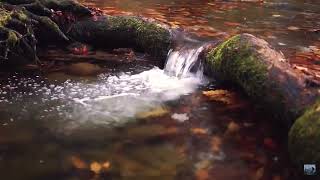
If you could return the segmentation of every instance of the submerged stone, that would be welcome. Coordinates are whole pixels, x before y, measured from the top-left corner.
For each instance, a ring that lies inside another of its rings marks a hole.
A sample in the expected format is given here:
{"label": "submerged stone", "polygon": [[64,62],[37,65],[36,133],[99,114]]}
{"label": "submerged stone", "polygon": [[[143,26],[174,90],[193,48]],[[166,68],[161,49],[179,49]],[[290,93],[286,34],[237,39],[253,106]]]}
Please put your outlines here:
{"label": "submerged stone", "polygon": [[75,63],[71,65],[67,68],[67,73],[72,75],[85,76],[89,76],[96,75],[102,72],[102,69],[97,65],[89,63]]}

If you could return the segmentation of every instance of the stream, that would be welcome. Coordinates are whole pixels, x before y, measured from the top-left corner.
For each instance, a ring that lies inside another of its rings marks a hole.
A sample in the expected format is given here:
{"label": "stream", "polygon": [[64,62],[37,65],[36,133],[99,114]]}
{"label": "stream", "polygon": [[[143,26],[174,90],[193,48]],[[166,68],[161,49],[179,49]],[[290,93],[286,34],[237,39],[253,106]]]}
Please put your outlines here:
{"label": "stream", "polygon": [[[255,107],[237,92],[218,87],[203,75],[203,66],[198,56],[204,47],[200,42],[195,45],[185,45],[169,51],[165,69],[160,69],[147,59],[139,60],[117,67],[113,71],[101,73],[96,76],[76,76],[64,71],[53,72],[45,75],[32,73],[26,74],[13,73],[1,79],[0,99],[1,119],[0,128],[0,173],[6,179],[200,179],[214,177],[221,180],[238,178],[249,179],[291,178],[295,176],[290,170],[284,141],[268,122],[268,118],[251,110]],[[62,58],[67,56],[60,54]]]}
{"label": "stream", "polygon": [[[182,44],[169,51],[164,69],[159,68],[155,62],[147,56],[141,56],[135,60],[93,75],[85,76],[70,74],[68,69],[43,74],[31,72],[22,74],[14,72],[2,75],[0,81],[0,174],[2,179],[14,180],[27,179],[66,180],[85,179],[148,180],[206,180],[210,179],[221,180],[286,180],[299,180],[292,168],[287,156],[286,134],[270,123],[271,118],[263,112],[257,112],[255,106],[243,95],[237,89],[221,87],[203,74],[203,65],[198,57],[205,45],[195,40],[193,44]],[[292,55],[292,52],[316,46],[320,37],[315,28],[320,26],[319,21],[315,22],[314,31],[302,37],[303,32],[299,29],[308,28],[312,21],[320,17],[316,15],[319,5],[312,9],[309,3],[318,3],[312,1],[304,3],[300,8],[298,1],[278,3],[271,1],[263,5],[252,3],[189,1],[185,4],[179,4],[175,1],[115,1],[85,0],[86,5],[100,8],[110,14],[140,14],[155,18],[172,26],[177,25],[197,33],[205,39],[212,38],[220,39],[245,30],[256,31],[258,36],[267,37],[273,45],[281,50],[287,55]],[[306,21],[288,26],[287,18],[291,13],[303,11]],[[251,16],[251,11],[259,11],[266,10],[261,12],[264,19],[259,20]],[[243,20],[238,18],[239,14],[248,13],[247,25],[241,25]],[[222,22],[216,17],[224,17],[229,22]],[[58,53],[57,55],[61,60],[67,56]],[[257,27],[251,27],[254,22]],[[284,25],[286,30],[280,30]],[[214,12],[209,8],[215,8]]]}

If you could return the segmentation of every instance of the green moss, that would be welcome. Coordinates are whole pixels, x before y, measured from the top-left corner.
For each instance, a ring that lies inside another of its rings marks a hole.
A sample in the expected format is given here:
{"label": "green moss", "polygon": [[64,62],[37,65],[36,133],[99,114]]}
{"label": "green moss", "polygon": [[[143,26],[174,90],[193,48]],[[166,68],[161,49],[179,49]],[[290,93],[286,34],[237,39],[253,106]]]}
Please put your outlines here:
{"label": "green moss", "polygon": [[256,55],[251,49],[247,42],[241,40],[241,36],[238,35],[231,38],[209,52],[206,59],[210,69],[214,76],[223,81],[227,81],[239,85],[249,96],[258,98],[265,95],[266,87],[266,83],[268,76],[267,66],[262,63]]}
{"label": "green moss", "polygon": [[0,7],[0,26],[4,26],[13,18],[15,18],[23,22],[26,22],[28,20],[28,16],[22,11],[18,10],[14,11],[8,11],[4,9],[1,9]]}
{"label": "green moss", "polygon": [[16,10],[15,15],[17,18],[18,19],[23,22],[29,21],[28,20],[28,16],[22,11],[17,11]]}
{"label": "green moss", "polygon": [[134,32],[135,36],[135,41],[137,45],[145,51],[152,54],[152,55],[161,56],[167,53],[169,49],[170,43],[170,32],[166,29],[153,22],[148,22],[141,19],[134,17],[130,17],[115,16],[111,17],[108,17],[110,24],[112,30],[126,31],[130,31]]}
{"label": "green moss", "polygon": [[2,26],[2,27],[6,25],[7,23],[11,18],[12,12],[10,12],[6,10],[0,8],[0,26]]}
{"label": "green moss", "polygon": [[289,150],[291,158],[297,166],[301,166],[306,163],[315,163],[320,164],[320,99],[315,104],[308,109],[294,124],[291,128],[289,135]]}
{"label": "green moss", "polygon": [[8,34],[7,43],[8,47],[14,47],[17,43],[19,40],[19,39],[14,31],[12,31],[12,30],[8,32]]}

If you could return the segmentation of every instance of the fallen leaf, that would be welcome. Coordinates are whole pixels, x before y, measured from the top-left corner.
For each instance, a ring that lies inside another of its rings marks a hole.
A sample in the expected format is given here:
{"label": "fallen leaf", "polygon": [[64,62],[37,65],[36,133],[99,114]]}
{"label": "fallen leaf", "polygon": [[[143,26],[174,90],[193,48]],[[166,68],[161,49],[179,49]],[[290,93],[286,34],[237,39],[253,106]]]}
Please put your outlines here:
{"label": "fallen leaf", "polygon": [[255,172],[253,176],[253,180],[258,180],[262,179],[262,178],[264,174],[264,167],[259,168],[256,172]]}
{"label": "fallen leaf", "polygon": [[236,123],[232,121],[232,122],[229,123],[227,129],[225,133],[228,134],[233,134],[239,131],[240,130],[240,126]]}
{"label": "fallen leaf", "polygon": [[273,150],[274,150],[278,147],[277,146],[274,141],[270,138],[264,138],[264,142],[263,142],[266,148]]}
{"label": "fallen leaf", "polygon": [[111,165],[109,161],[106,161],[106,162],[102,164],[102,167],[107,170],[108,169],[109,169]]}
{"label": "fallen leaf", "polygon": [[195,172],[196,180],[208,180],[209,178],[209,174],[207,169],[200,169]]}
{"label": "fallen leaf", "polygon": [[90,165],[90,170],[96,173],[97,174],[99,174],[102,168],[102,166],[97,162],[92,162]]}
{"label": "fallen leaf", "polygon": [[207,96],[210,100],[222,102],[227,104],[231,104],[232,102],[233,97],[234,99],[234,93],[228,92],[230,91],[222,90],[211,90],[209,91],[203,91],[203,95]]}
{"label": "fallen leaf", "polygon": [[74,156],[71,156],[70,160],[73,166],[78,169],[86,169],[88,167],[86,163],[78,157]]}
{"label": "fallen leaf", "polygon": [[165,134],[169,135],[172,134],[176,134],[178,131],[179,130],[175,127],[170,127],[166,129]]}
{"label": "fallen leaf", "polygon": [[241,26],[241,24],[240,23],[232,22],[224,22],[225,25],[230,26]]}
{"label": "fallen leaf", "polygon": [[280,177],[282,176],[276,175],[272,177],[272,180],[281,180],[282,178]]}
{"label": "fallen leaf", "polygon": [[165,108],[161,107],[159,107],[154,109],[153,109],[149,111],[137,113],[137,118],[145,119],[147,118],[151,118],[160,117],[170,112]]}
{"label": "fallen leaf", "polygon": [[204,135],[208,134],[207,130],[202,128],[191,128],[191,132],[196,135]]}
{"label": "fallen leaf", "polygon": [[211,139],[211,150],[215,153],[216,153],[220,152],[221,148],[222,142],[221,138],[217,136],[213,136]]}

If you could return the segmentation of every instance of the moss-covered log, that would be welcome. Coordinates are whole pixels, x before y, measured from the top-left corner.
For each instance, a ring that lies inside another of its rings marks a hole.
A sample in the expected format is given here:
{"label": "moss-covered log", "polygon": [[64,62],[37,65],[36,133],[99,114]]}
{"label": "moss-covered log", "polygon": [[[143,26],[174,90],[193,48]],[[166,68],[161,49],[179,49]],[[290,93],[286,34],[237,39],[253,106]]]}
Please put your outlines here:
{"label": "moss-covered log", "polygon": [[102,16],[86,19],[88,20],[79,21],[72,25],[68,34],[72,38],[77,41],[84,42],[97,46],[104,47],[109,47],[113,48],[122,47],[132,47],[138,50],[141,50],[150,54],[157,57],[165,58],[170,48],[172,41],[170,29],[164,26],[158,24],[149,20],[137,17],[123,16]]}
{"label": "moss-covered log", "polygon": [[236,85],[242,88],[246,94],[256,102],[260,104],[262,108],[266,109],[273,113],[275,119],[281,119],[284,125],[290,126],[297,117],[302,114],[305,108],[309,105],[313,103],[318,95],[318,90],[312,86],[304,75],[294,70],[281,54],[271,48],[269,44],[265,41],[248,34],[242,34],[233,37],[222,43],[216,47],[210,50],[206,56],[206,72],[218,80]]}
{"label": "moss-covered log", "polygon": [[[2,34],[1,39],[3,42],[0,46],[2,59],[13,59],[18,62],[27,62],[20,60],[19,55],[30,62],[37,59],[36,52],[36,44],[43,42],[44,44],[62,42],[72,42],[76,41],[89,43],[94,46],[115,48],[120,47],[128,47],[148,53],[151,55],[165,59],[172,42],[171,31],[168,27],[159,24],[151,20],[138,17],[118,16],[93,16],[91,10],[72,0],[4,0],[0,5],[0,10],[4,13],[0,13],[1,21],[0,25]],[[27,25],[30,35],[34,41],[30,42],[23,39],[25,45],[29,45],[33,51],[22,51],[21,42],[13,43],[9,40],[21,41],[25,34]],[[26,54],[32,54],[32,58],[23,56]],[[16,26],[9,26],[10,22],[14,22]],[[12,40],[12,38],[14,34],[18,37]],[[17,11],[19,16],[15,17]],[[73,20],[70,22],[70,18]]]}
{"label": "moss-covered log", "polygon": [[305,113],[295,122],[291,129],[289,133],[289,150],[291,158],[297,167],[301,167],[305,164],[320,164],[320,99],[314,105],[307,109]]}
{"label": "moss-covered log", "polygon": [[38,62],[36,47],[38,42],[44,42],[47,44],[51,42],[67,42],[70,40],[61,29],[57,23],[53,21],[55,11],[59,11],[77,14],[77,16],[86,16],[91,15],[91,11],[83,6],[72,0],[4,0],[0,2],[0,56],[1,64],[14,65],[24,64],[32,62]]}

